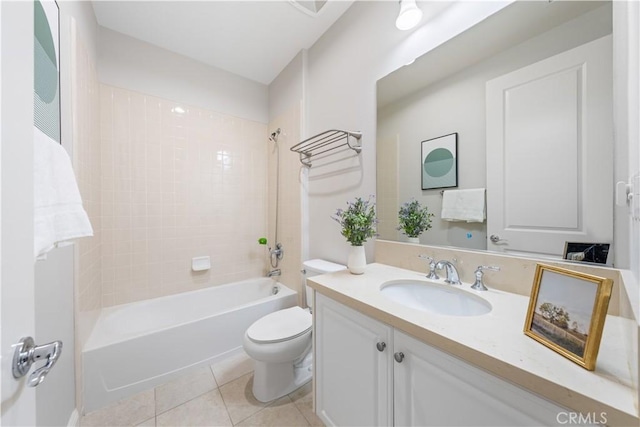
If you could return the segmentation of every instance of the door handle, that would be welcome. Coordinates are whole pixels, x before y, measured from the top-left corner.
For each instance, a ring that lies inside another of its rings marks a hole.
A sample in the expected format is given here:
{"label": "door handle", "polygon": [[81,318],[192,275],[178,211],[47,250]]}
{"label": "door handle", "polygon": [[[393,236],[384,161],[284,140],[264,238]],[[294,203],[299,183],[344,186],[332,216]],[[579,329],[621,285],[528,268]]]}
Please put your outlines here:
{"label": "door handle", "polygon": [[63,345],[62,341],[56,341],[40,346],[36,346],[32,337],[24,337],[16,345],[13,360],[12,371],[14,378],[19,379],[28,373],[33,363],[46,360],[46,363],[41,367],[33,371],[29,376],[27,384],[31,387],[35,387],[43,382],[48,373],[58,360],[61,354]]}
{"label": "door handle", "polygon": [[499,235],[493,234],[489,237],[489,238],[492,243],[506,242],[506,239],[501,239]]}

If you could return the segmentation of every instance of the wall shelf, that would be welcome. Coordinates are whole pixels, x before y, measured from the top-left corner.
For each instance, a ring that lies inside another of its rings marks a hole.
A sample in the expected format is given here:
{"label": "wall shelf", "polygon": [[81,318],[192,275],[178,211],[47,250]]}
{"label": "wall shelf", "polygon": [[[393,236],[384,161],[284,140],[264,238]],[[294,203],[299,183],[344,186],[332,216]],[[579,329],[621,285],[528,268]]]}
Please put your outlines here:
{"label": "wall shelf", "polygon": [[342,147],[347,147],[357,153],[361,153],[361,141],[362,133],[335,129],[325,131],[305,140],[304,140],[290,148],[291,151],[299,153],[301,163],[308,167],[312,167],[311,159],[317,155],[324,154]]}

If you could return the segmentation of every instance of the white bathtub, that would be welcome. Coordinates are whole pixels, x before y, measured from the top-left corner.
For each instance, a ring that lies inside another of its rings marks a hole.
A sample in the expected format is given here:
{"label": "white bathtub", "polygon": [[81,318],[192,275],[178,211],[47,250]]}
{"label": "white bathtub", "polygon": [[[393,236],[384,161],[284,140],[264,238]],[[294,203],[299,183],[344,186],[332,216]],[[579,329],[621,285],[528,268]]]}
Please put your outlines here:
{"label": "white bathtub", "polygon": [[[83,351],[84,411],[90,412],[117,400],[151,388],[176,377],[188,369],[213,363],[242,350],[243,333],[254,321],[271,312],[296,305],[297,293],[267,277],[249,280],[103,309]],[[272,295],[274,286],[278,287],[278,294]]]}

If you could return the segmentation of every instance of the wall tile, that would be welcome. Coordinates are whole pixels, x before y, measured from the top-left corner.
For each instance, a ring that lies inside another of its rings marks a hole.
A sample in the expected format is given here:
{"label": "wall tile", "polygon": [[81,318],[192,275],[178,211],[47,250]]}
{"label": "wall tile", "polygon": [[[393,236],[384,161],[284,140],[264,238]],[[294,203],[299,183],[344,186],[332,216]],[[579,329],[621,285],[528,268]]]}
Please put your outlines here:
{"label": "wall tile", "polygon": [[[245,279],[264,272],[266,258],[254,254],[257,238],[266,234],[266,205],[267,151],[265,125],[102,84],[99,103],[104,112],[100,117],[101,133],[109,145],[100,151],[104,154],[101,164],[106,171],[101,180],[106,193],[100,199],[104,216],[103,230],[110,230],[102,249],[109,257],[107,275],[114,283],[102,297],[105,306],[180,292],[204,286],[223,283],[220,277]],[[208,275],[195,275],[190,271],[191,257],[209,255],[222,273],[213,278]],[[182,115],[173,111],[178,104],[186,110]]]}
{"label": "wall tile", "polygon": [[[260,198],[267,194],[268,214],[265,218],[268,224],[268,242],[275,242],[276,202],[276,184],[279,173],[279,181],[278,240],[283,246],[285,250],[285,257],[279,264],[282,274],[279,280],[284,284],[299,292],[299,301],[302,305],[302,279],[300,273],[302,264],[301,207],[301,185],[299,177],[301,165],[297,154],[288,149],[300,141],[300,107],[294,107],[273,120],[268,127],[269,133],[280,127],[281,132],[278,138],[279,163],[275,144],[269,140],[267,145],[268,167],[268,182],[247,181],[242,184],[250,189],[251,194],[256,198]],[[261,156],[262,150],[252,146],[243,160],[248,170],[257,167],[262,161]],[[254,134],[258,131],[250,125],[244,130],[248,134]],[[268,251],[264,250],[248,254],[259,258]]]}
{"label": "wall tile", "polygon": [[[74,50],[71,55],[73,76],[72,83],[74,162],[74,169],[78,178],[78,185],[85,209],[94,229],[94,237],[82,239],[76,247],[75,293],[76,327],[76,360],[81,360],[80,351],[88,338],[82,331],[90,331],[102,306],[103,289],[102,278],[103,264],[101,246],[104,235],[103,229],[105,222],[101,220],[102,211],[103,182],[112,183],[109,179],[103,179],[101,172],[103,168],[110,172],[112,157],[109,142],[112,138],[111,132],[113,119],[111,106],[113,102],[111,91],[101,92],[96,71],[82,42],[76,37],[74,31]],[[76,368],[76,407],[82,407],[82,373],[79,363]],[[101,124],[106,125],[105,140],[101,138]],[[112,223],[106,222],[108,228]],[[110,209],[107,214],[113,214]],[[104,109],[99,108],[104,105]]]}

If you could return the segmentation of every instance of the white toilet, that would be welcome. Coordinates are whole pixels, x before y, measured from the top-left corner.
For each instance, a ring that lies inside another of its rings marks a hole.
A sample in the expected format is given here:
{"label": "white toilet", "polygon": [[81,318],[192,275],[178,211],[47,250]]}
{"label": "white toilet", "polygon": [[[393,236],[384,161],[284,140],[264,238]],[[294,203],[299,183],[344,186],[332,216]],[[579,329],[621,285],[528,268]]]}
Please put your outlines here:
{"label": "white toilet", "polygon": [[[300,387],[310,380],[312,375],[312,357],[311,346],[312,316],[309,310],[297,306],[271,313],[254,322],[247,330],[244,336],[244,350],[255,362],[253,386],[253,394],[260,402],[267,402],[283,396]],[[343,270],[345,266],[318,259],[303,262],[305,274],[303,285],[306,296],[307,305],[311,308],[312,300],[312,290],[306,286],[306,278],[325,273]]]}

